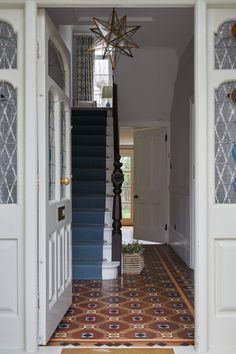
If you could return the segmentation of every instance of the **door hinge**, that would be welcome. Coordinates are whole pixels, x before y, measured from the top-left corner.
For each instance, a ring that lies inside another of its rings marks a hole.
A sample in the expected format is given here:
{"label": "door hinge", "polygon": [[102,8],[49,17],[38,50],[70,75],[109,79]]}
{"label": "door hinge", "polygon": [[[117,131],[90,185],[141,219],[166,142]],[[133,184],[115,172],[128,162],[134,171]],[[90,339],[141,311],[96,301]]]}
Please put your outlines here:
{"label": "door hinge", "polygon": [[167,134],[165,134],[165,140],[167,143],[168,138]]}
{"label": "door hinge", "polygon": [[38,304],[38,310],[40,307],[40,300],[39,291],[37,296]]}
{"label": "door hinge", "polygon": [[165,231],[167,231],[168,227],[166,223],[165,226]]}
{"label": "door hinge", "polygon": [[40,56],[40,44],[38,40],[37,45],[37,58],[41,57]]}

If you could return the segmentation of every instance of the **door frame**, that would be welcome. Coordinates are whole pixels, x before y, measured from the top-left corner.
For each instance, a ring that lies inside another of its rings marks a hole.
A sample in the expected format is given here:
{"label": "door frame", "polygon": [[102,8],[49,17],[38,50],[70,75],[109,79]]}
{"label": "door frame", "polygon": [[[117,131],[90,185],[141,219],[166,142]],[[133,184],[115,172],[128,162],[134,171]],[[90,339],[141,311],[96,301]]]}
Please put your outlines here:
{"label": "door frame", "polygon": [[23,6],[25,14],[25,70],[24,74],[25,88],[25,185],[25,221],[25,277],[26,281],[24,286],[25,290],[25,350],[35,352],[38,348],[38,228],[38,217],[37,213],[38,201],[37,159],[35,158],[38,154],[37,133],[37,125],[38,121],[37,112],[37,7],[104,7],[109,6],[124,7],[194,7],[195,15],[194,25],[195,41],[194,63],[195,95],[195,116],[196,128],[195,132],[196,170],[195,231],[195,267],[196,271],[195,282],[195,327],[196,331],[195,338],[195,348],[197,352],[206,352],[208,348],[208,299],[207,276],[208,269],[207,212],[207,5],[214,7],[228,6],[235,6],[235,0],[130,0],[99,0],[99,6],[97,0],[0,0],[0,5],[15,7]]}
{"label": "door frame", "polygon": [[[167,228],[165,231],[165,243],[169,243],[169,236],[170,214],[170,193],[169,189],[170,181],[170,165],[171,159],[170,140],[170,122],[166,121],[162,121],[164,122],[154,122],[156,123],[150,122],[152,123],[147,125],[145,121],[145,128],[141,127],[136,128],[134,131],[134,135],[136,133],[135,132],[149,130],[165,128],[166,130],[167,137],[166,146],[166,177],[167,181],[166,186],[166,220]],[[134,184],[135,182],[135,171],[134,169],[133,176],[133,182]],[[134,205],[133,207],[133,219],[134,217]],[[133,227],[134,225],[134,218],[133,220]],[[133,186],[133,188],[135,188],[135,184]],[[134,150],[134,146],[133,144],[133,148]]]}
{"label": "door frame", "polygon": [[124,147],[120,146],[120,153],[121,157],[126,156],[130,156],[131,158],[131,172],[130,170],[131,176],[131,198],[130,202],[131,208],[131,217],[128,219],[123,219],[121,220],[122,224],[122,226],[133,226],[134,218],[134,202],[133,198],[134,184],[134,151],[133,146],[129,146]]}
{"label": "door frame", "polygon": [[190,202],[190,257],[190,268],[194,270],[195,268],[194,264],[195,258],[195,203],[195,113],[194,115],[195,111],[194,94],[190,99],[189,106],[190,130],[189,128],[190,140],[190,146],[189,167],[190,167],[189,172],[189,176],[190,176],[189,180]]}

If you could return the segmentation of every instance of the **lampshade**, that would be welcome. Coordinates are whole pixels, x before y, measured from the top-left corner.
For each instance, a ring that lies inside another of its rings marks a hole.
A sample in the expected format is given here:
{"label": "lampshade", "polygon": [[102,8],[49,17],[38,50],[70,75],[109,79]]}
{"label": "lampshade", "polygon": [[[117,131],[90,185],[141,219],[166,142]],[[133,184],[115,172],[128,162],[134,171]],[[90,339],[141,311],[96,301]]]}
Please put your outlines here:
{"label": "lampshade", "polygon": [[103,86],[102,97],[103,98],[112,98],[112,92],[113,94],[112,89],[113,89],[112,86]]}

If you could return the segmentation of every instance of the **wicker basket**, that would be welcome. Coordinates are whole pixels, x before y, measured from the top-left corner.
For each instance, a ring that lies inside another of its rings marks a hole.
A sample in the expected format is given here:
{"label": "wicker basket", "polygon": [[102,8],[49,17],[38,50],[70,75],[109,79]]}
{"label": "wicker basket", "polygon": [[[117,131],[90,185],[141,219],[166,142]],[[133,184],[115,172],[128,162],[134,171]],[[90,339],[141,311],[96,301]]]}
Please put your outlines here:
{"label": "wicker basket", "polygon": [[124,274],[140,274],[142,271],[144,267],[144,259],[143,252],[139,253],[129,254],[123,254],[123,270]]}

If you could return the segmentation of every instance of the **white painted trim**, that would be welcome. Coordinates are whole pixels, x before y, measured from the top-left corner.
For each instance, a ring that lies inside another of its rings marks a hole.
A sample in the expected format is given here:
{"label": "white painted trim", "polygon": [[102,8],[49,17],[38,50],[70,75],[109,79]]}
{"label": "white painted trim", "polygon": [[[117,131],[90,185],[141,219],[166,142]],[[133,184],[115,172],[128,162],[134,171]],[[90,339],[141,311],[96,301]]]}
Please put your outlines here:
{"label": "white painted trim", "polygon": [[68,1],[62,0],[37,0],[39,7],[106,7],[111,8],[115,6],[116,8],[123,7],[142,7],[140,8],[149,7],[165,7],[182,6],[186,7],[194,5],[196,0],[150,0],[146,1],[140,0],[103,0],[98,4],[98,0],[66,0]]}
{"label": "white painted trim", "polygon": [[[206,182],[207,130],[206,109],[207,105],[206,96],[207,91],[206,68],[207,57],[206,42],[206,28],[207,0],[135,0],[112,1],[106,0],[100,0],[99,6],[97,0],[0,0],[0,5],[13,6],[26,5],[26,27],[31,29],[25,33],[26,45],[26,54],[30,53],[27,59],[26,74],[26,120],[27,124],[26,131],[27,135],[26,146],[27,159],[26,164],[26,181],[28,193],[26,195],[26,266],[26,274],[27,278],[26,289],[27,306],[26,311],[26,351],[37,351],[37,335],[36,331],[37,313],[37,302],[36,298],[37,290],[37,236],[35,232],[37,228],[36,207],[36,181],[37,175],[35,165],[35,157],[37,153],[36,140],[37,134],[36,107],[37,99],[36,68],[35,50],[37,39],[37,34],[35,14],[36,4],[40,7],[132,7],[170,7],[193,6],[196,2],[195,19],[195,84],[196,106],[196,196],[196,267],[197,271],[195,279],[196,293],[195,309],[196,319],[196,351],[203,352],[207,350],[207,232],[207,210],[206,195],[207,189]],[[235,0],[218,1],[208,0],[210,4],[235,4]]]}
{"label": "white painted trim", "polygon": [[38,251],[38,199],[37,192],[37,159],[38,154],[37,147],[37,115],[37,5],[35,0],[26,0],[25,5],[25,349],[28,351],[37,351],[38,323],[38,269],[37,265]]}
{"label": "white painted trim", "polygon": [[196,271],[195,278],[195,347],[198,352],[206,352],[208,349],[208,288],[207,276],[208,270],[207,258],[208,254],[207,231],[207,177],[207,9],[206,0],[198,0],[195,9],[195,28],[194,67],[195,115],[195,152],[196,156],[195,171],[195,251],[195,267]]}
{"label": "white painted trim", "polygon": [[[98,0],[61,0],[32,0],[33,2],[36,1],[38,7],[62,7],[66,8],[71,7],[101,7],[118,7],[138,7],[142,8],[149,7],[189,7],[197,5],[199,0],[148,0],[145,2],[142,0],[136,0],[135,2],[132,0],[101,0],[98,5]],[[227,8],[225,7],[235,6],[235,0],[205,0],[206,5],[210,7]],[[8,7],[15,7],[24,6],[28,0],[0,0],[0,5]]]}
{"label": "white painted trim", "polygon": [[145,121],[145,124],[143,121],[137,120],[135,122],[135,120],[131,122],[132,121],[124,121],[120,120],[119,123],[119,127],[122,128],[138,128],[142,129],[149,128],[156,128],[167,127],[168,130],[170,127],[170,122],[168,121]]}
{"label": "white painted trim", "polygon": [[189,109],[190,123],[189,132],[190,136],[190,140],[189,169],[189,193],[190,201],[189,199],[190,205],[189,204],[190,209],[190,268],[193,269],[195,268],[194,261],[195,263],[195,130],[194,101],[194,97],[193,95],[190,99]]}

